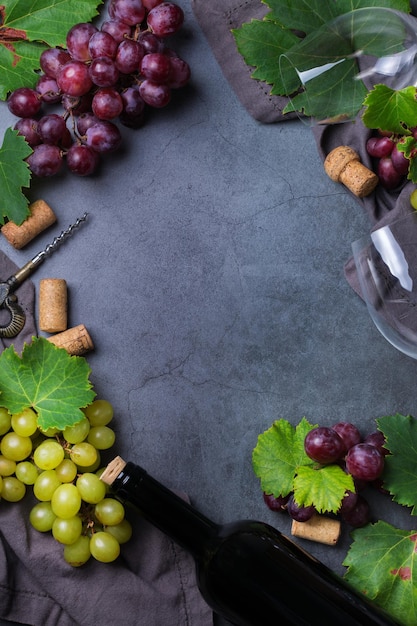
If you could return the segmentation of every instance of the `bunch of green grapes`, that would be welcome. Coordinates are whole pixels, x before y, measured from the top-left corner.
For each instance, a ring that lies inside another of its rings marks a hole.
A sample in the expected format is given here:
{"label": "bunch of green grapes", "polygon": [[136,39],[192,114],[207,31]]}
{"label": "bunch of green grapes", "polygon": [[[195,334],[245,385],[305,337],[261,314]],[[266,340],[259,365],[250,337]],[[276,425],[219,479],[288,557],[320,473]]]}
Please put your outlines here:
{"label": "bunch of green grapes", "polygon": [[112,562],[120,555],[120,545],[130,540],[132,529],[123,506],[119,501],[109,496],[107,486],[100,479],[101,452],[112,447],[115,441],[115,433],[108,425],[113,417],[113,407],[107,400],[98,399],[83,410],[84,416],[78,423],[63,430],[51,429],[45,432],[39,430],[36,411],[29,408],[18,414],[11,415],[6,409],[0,407],[0,499],[10,502],[17,502],[23,499],[28,488],[32,489],[37,502],[31,510],[29,518],[31,524],[38,532],[51,532],[55,540],[64,546],[63,552],[65,561],[73,566],[81,566],[92,557],[101,562]]}

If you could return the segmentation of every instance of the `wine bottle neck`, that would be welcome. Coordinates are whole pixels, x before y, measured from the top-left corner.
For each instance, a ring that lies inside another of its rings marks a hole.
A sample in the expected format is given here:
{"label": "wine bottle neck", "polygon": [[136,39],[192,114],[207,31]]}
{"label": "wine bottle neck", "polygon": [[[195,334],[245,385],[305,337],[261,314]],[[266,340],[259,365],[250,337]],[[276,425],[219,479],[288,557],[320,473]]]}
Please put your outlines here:
{"label": "wine bottle neck", "polygon": [[112,484],[113,495],[125,503],[130,503],[136,507],[148,521],[188,551],[196,558],[202,557],[204,550],[216,533],[218,526],[195,509],[187,502],[153,478],[142,468],[129,461]]}

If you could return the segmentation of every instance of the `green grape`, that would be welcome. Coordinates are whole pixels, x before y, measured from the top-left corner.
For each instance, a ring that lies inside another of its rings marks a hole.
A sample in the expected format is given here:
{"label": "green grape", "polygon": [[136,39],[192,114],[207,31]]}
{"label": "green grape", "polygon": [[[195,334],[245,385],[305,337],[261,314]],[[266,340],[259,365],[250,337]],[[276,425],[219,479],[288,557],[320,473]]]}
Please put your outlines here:
{"label": "green grape", "polygon": [[86,417],[82,417],[81,421],[72,426],[66,427],[63,432],[63,436],[68,443],[74,444],[79,443],[85,440],[89,432],[90,428],[90,423]]}
{"label": "green grape", "polygon": [[10,476],[14,474],[15,472],[16,466],[16,462],[2,455],[0,455],[0,476]]}
{"label": "green grape", "polygon": [[32,462],[28,461],[24,461],[17,464],[16,467],[15,474],[18,479],[26,485],[33,485],[38,477],[39,476],[39,472],[36,466]]}
{"label": "green grape", "polygon": [[90,545],[91,555],[98,561],[106,563],[116,560],[120,553],[120,546],[115,537],[104,531],[100,531],[93,534],[90,540]]}
{"label": "green grape", "polygon": [[105,426],[112,420],[113,416],[113,407],[107,400],[99,399],[94,401],[88,406],[83,410],[91,425],[92,426]]}
{"label": "green grape", "polygon": [[76,479],[77,471],[77,467],[74,462],[70,459],[64,459],[55,469],[57,475],[59,479],[63,483],[69,483]]}
{"label": "green grape", "polygon": [[0,448],[1,454],[8,458],[17,462],[25,459],[32,453],[32,442],[30,438],[21,436],[11,431],[4,435],[1,441]]}
{"label": "green grape", "polygon": [[95,474],[86,472],[79,476],[76,482],[76,486],[80,492],[82,500],[90,504],[96,504],[105,498],[106,492],[106,488],[105,483],[101,481],[99,477]]}
{"label": "green grape", "polygon": [[5,434],[10,430],[11,426],[11,416],[7,409],[4,407],[0,407],[0,436]]}
{"label": "green grape", "polygon": [[95,515],[99,522],[105,525],[115,525],[119,524],[123,520],[125,515],[125,511],[123,505],[119,501],[112,498],[105,498],[95,505]]}
{"label": "green grape", "polygon": [[64,560],[70,565],[74,567],[79,567],[86,563],[89,559],[91,555],[90,546],[90,538],[85,535],[81,535],[75,542],[71,544],[65,545],[63,554],[64,556]]}
{"label": "green grape", "polygon": [[0,496],[1,494],[3,483],[3,479],[1,475],[0,476]]}
{"label": "green grape", "polygon": [[86,473],[84,472],[94,473],[98,469],[101,464],[101,459],[100,452],[96,450],[97,454],[97,457],[95,462],[90,466],[77,466],[78,473]]}
{"label": "green grape", "polygon": [[113,430],[106,426],[95,426],[90,429],[87,439],[88,442],[93,445],[96,449],[101,450],[106,450],[113,446],[115,439],[115,434]]}
{"label": "green grape", "polygon": [[414,189],[412,193],[411,191],[410,198],[410,203],[413,209],[417,210],[417,189]]}
{"label": "green grape", "polygon": [[56,517],[52,526],[52,533],[54,538],[60,543],[69,545],[75,542],[81,536],[82,530],[82,519],[77,515],[67,518]]}
{"label": "green grape", "polygon": [[29,437],[35,434],[38,428],[37,419],[37,414],[31,408],[27,408],[19,413],[12,415],[11,420],[11,427],[17,434],[25,437]]}
{"label": "green grape", "polygon": [[41,470],[49,470],[54,469],[63,461],[65,454],[63,447],[61,446],[59,442],[52,439],[46,439],[34,450],[33,458],[35,463]]}
{"label": "green grape", "polygon": [[2,486],[1,495],[2,499],[11,502],[17,502],[23,499],[26,493],[26,486],[17,478],[12,476],[8,476],[3,478],[3,482]]}
{"label": "green grape", "polygon": [[79,512],[81,505],[81,496],[79,491],[75,485],[71,483],[60,484],[54,492],[51,499],[52,510],[57,517],[65,519],[71,518]]}
{"label": "green grape", "polygon": [[52,512],[51,502],[38,502],[31,510],[29,516],[29,520],[31,524],[34,529],[40,532],[47,532],[52,530],[52,525],[57,516]]}
{"label": "green grape", "polygon": [[73,461],[77,466],[82,467],[91,467],[97,462],[98,452],[90,443],[86,442],[83,442],[73,445],[70,451],[70,456]]}
{"label": "green grape", "polygon": [[57,475],[55,470],[45,470],[39,475],[34,484],[33,488],[33,492],[36,498],[41,501],[50,501],[55,490],[62,484]]}
{"label": "green grape", "polygon": [[132,527],[130,523],[127,519],[123,519],[119,524],[111,526],[104,526],[104,531],[109,533],[115,537],[119,544],[123,544],[129,541],[131,537],[133,532]]}

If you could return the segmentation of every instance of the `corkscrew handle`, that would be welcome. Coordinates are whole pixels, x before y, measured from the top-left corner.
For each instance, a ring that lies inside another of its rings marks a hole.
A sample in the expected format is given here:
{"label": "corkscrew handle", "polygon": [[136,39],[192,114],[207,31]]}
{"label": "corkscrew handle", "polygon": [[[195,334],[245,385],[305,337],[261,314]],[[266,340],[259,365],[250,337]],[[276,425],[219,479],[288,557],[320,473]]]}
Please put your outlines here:
{"label": "corkscrew handle", "polygon": [[9,322],[3,326],[0,325],[0,337],[7,338],[11,338],[17,336],[24,327],[26,319],[25,313],[18,303],[17,296],[13,293],[37,268],[40,264],[66,241],[81,224],[86,221],[88,213],[84,213],[82,217],[76,219],[76,221],[63,231],[48,245],[5,281],[0,283],[0,308],[8,310],[10,317]]}

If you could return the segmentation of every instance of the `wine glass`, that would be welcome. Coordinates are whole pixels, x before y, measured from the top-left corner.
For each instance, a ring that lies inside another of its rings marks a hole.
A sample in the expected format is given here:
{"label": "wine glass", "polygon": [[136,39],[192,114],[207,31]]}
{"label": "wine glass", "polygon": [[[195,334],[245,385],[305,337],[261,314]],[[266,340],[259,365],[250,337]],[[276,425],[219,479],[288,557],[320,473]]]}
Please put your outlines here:
{"label": "wine glass", "polygon": [[412,212],[375,229],[352,244],[353,256],[356,272],[358,290],[366,303],[370,316],[381,333],[393,346],[410,357],[417,359],[417,212]]}
{"label": "wine glass", "polygon": [[285,112],[296,111],[301,119],[309,125],[338,123],[354,120],[362,109],[365,96],[377,84],[384,84],[396,90],[417,84],[416,58],[417,54],[417,21],[415,17],[390,9],[379,7],[357,9],[342,15],[322,25],[302,39],[288,51],[280,56],[279,67],[282,86],[286,94],[291,94]]}

